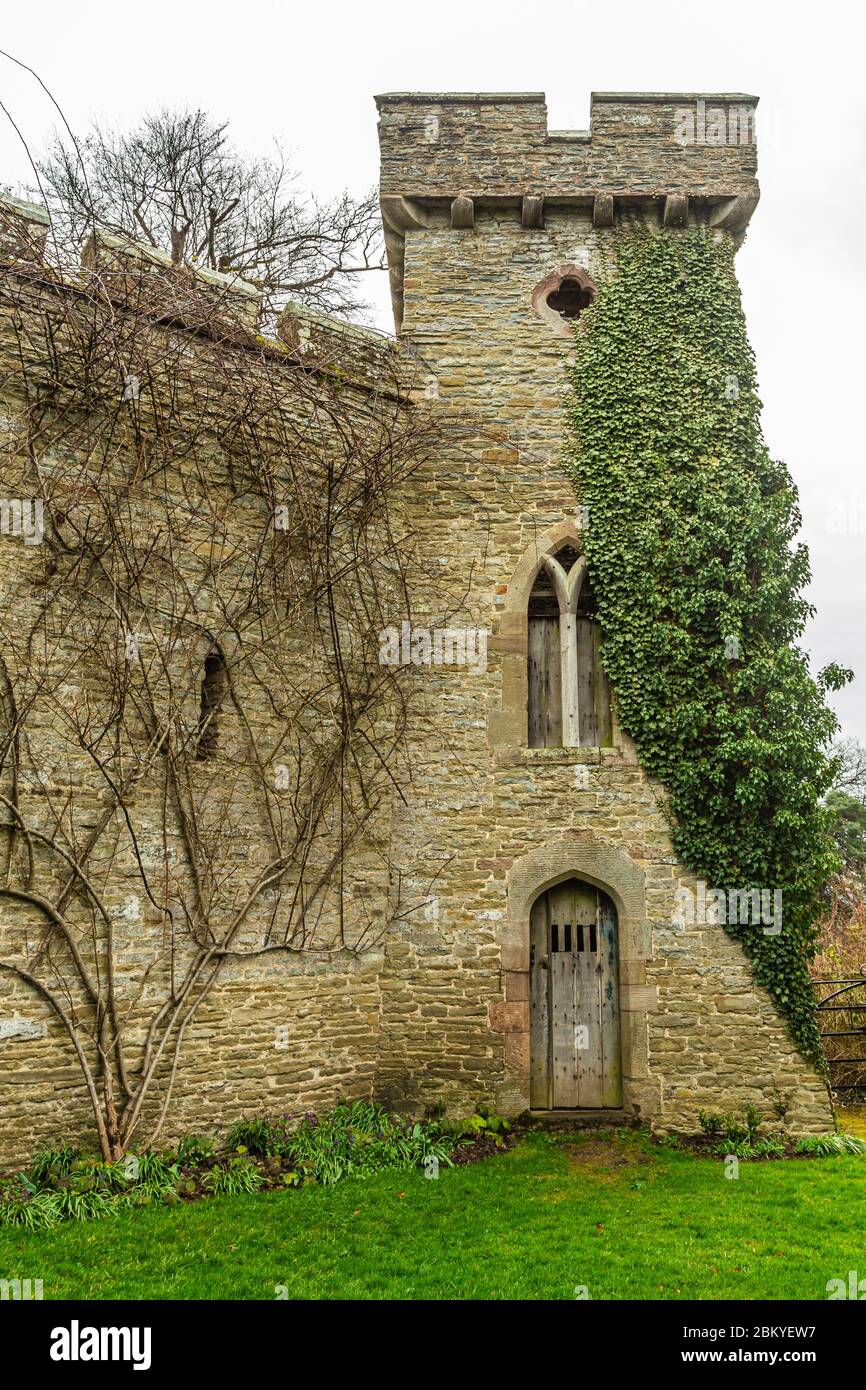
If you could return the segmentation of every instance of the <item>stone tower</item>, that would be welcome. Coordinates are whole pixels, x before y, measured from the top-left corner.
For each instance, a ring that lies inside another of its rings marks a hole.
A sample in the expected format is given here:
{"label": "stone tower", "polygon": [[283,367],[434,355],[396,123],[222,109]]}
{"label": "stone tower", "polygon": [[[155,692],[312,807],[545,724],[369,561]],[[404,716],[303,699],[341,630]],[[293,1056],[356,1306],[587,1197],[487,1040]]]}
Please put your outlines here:
{"label": "stone tower", "polygon": [[417,867],[417,889],[428,901],[389,941],[383,982],[378,1085],[392,1100],[493,1101],[502,1109],[604,1109],[649,1120],[658,1128],[696,1129],[698,1108],[740,1109],[751,1101],[769,1116],[776,1091],[789,1097],[788,1123],[795,1132],[826,1129],[832,1121],[826,1086],[796,1049],[770,997],[754,982],[745,953],[721,927],[675,921],[675,891],[698,886],[673,854],[665,818],[606,692],[582,565],[581,508],[561,465],[563,368],[580,308],[591,299],[600,269],[615,266],[620,228],[638,218],[655,228],[703,224],[738,242],[758,201],[753,96],[721,94],[594,93],[590,131],[549,131],[543,93],[396,93],[380,96],[381,191],[396,329],[421,369],[443,426],[443,445],[406,502],[429,564],[418,582],[412,621],[436,629],[443,585],[451,596],[448,625],[489,632],[487,662],[430,664],[418,674],[427,683],[429,719],[417,729],[406,807],[395,817],[396,857]]}

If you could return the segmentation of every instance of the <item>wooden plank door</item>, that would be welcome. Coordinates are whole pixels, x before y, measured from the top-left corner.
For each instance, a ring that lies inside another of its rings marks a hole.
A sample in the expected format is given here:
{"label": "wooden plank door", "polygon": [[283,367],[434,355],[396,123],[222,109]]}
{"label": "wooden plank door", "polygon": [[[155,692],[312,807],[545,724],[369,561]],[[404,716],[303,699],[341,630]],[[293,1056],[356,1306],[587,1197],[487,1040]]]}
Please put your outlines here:
{"label": "wooden plank door", "polygon": [[620,1108],[622,1099],[616,908],[610,898],[601,891],[574,878],[549,890],[533,904],[531,916],[531,1059],[530,1102],[532,1109]]}
{"label": "wooden plank door", "polygon": [[528,623],[528,743],[530,747],[558,747],[562,745],[562,714],[560,628],[559,617],[530,617]]}
{"label": "wooden plank door", "polygon": [[576,1066],[578,1078],[578,1107],[601,1108],[603,1095],[602,1018],[602,989],[598,969],[598,890],[588,885],[578,885],[576,896],[576,912],[578,920],[575,948],[575,981],[578,1034],[576,1041]]}
{"label": "wooden plank door", "polygon": [[549,932],[547,910],[547,894],[536,900],[531,910],[530,931],[530,1108],[535,1109],[548,1109],[552,1107],[550,1080],[550,1053],[551,1035],[549,1009]]}
{"label": "wooden plank door", "polygon": [[596,705],[593,624],[589,618],[577,617],[576,624],[579,743],[582,747],[599,747],[599,738],[596,715]]}
{"label": "wooden plank door", "polygon": [[575,982],[574,924],[575,920],[575,884],[573,880],[549,890],[547,895],[550,938],[550,1007],[553,1108],[576,1108],[579,1103],[576,1061],[577,997]]}
{"label": "wooden plank door", "polygon": [[599,892],[599,961],[598,965],[601,1005],[602,1107],[620,1107],[622,1103],[621,1036],[618,968],[617,918],[614,904],[606,894]]}

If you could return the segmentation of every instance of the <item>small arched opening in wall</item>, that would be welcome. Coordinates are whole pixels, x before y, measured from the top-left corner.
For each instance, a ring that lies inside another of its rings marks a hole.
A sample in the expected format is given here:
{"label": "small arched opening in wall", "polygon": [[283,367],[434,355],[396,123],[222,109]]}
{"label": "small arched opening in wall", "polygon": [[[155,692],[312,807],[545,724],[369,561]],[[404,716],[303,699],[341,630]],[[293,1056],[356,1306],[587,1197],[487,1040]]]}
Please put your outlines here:
{"label": "small arched opening in wall", "polygon": [[[587,748],[622,747],[622,738],[600,657],[600,643],[594,611],[594,601],[583,559],[583,539],[577,521],[565,520],[542,532],[520,558],[510,578],[501,612],[499,633],[490,639],[489,650],[501,652],[501,702],[488,712],[488,737],[492,747],[517,751],[537,747]],[[562,671],[567,667],[572,672],[569,729],[566,736],[563,729]]]}
{"label": "small arched opening in wall", "polygon": [[[658,1007],[656,984],[647,984],[647,965],[652,953],[644,871],[627,853],[585,831],[543,841],[516,860],[506,874],[506,914],[498,928],[505,1001],[489,1005],[491,1030],[505,1033],[502,1103],[518,1108],[621,1108],[650,1117],[660,1110],[660,1089],[649,1073],[647,1034],[649,1017]],[[598,981],[603,978],[608,1008],[603,1011],[598,994]],[[572,1022],[571,1032],[558,1026],[562,1009]],[[573,1036],[575,1024],[586,1024],[588,1035]],[[579,1007],[587,1017],[575,1016]]]}
{"label": "small arched opening in wall", "polygon": [[600,631],[596,619],[596,604],[581,546],[565,543],[554,553],[545,554],[528,602],[528,747],[609,747],[613,744],[610,694],[601,659]]}
{"label": "small arched opening in wall", "polygon": [[573,337],[574,324],[596,296],[596,287],[586,271],[572,263],[565,263],[557,268],[536,285],[532,293],[532,307],[535,314],[553,329],[559,337]]}
{"label": "small arched opening in wall", "polygon": [[604,890],[574,875],[539,894],[530,911],[530,1108],[534,1110],[573,1109],[621,1109],[623,1100],[621,1058],[618,923],[616,904]]}

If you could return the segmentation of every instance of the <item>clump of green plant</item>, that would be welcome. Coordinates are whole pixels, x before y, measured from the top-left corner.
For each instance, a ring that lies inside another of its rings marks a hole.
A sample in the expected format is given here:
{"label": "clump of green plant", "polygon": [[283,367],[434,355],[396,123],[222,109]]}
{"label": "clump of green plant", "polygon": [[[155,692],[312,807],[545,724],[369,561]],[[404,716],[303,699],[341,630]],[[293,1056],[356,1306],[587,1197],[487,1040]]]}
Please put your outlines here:
{"label": "clump of green plant", "polygon": [[666,1150],[677,1151],[681,1150],[683,1146],[680,1137],[674,1134],[665,1134],[656,1136],[656,1142],[658,1146]]}
{"label": "clump of green plant", "polygon": [[181,1140],[177,1149],[176,1158],[181,1167],[195,1167],[214,1156],[216,1145],[212,1136],[188,1135]]}
{"label": "clump of green plant", "polygon": [[770,1134],[759,1139],[752,1145],[754,1155],[758,1157],[765,1156],[783,1157],[786,1152],[786,1143],[783,1136]]}
{"label": "clump of green plant", "polygon": [[747,1144],[751,1142],[748,1125],[731,1112],[721,1115],[721,1126],[722,1144],[728,1146],[727,1151],[732,1151],[733,1147],[740,1144]]}
{"label": "clump of green plant", "polygon": [[704,1135],[711,1144],[714,1153],[724,1156],[734,1156],[742,1159],[783,1156],[788,1148],[784,1134],[760,1136],[760,1127],[763,1121],[762,1113],[756,1106],[749,1104],[740,1117],[731,1113],[722,1114],[699,1109],[698,1120]]}
{"label": "clump of green plant", "polygon": [[498,1146],[504,1145],[504,1137],[511,1128],[510,1121],[502,1115],[481,1108],[466,1119],[454,1122],[452,1130],[459,1138],[476,1138],[483,1136],[492,1138]]}
{"label": "clump of green plant", "polygon": [[58,1225],[63,1218],[57,1193],[48,1191],[33,1191],[20,1177],[0,1186],[0,1226],[18,1227],[27,1231],[50,1229]]}
{"label": "clump of green plant", "polygon": [[130,1155],[129,1170],[131,1175],[128,1181],[134,1185],[136,1190],[154,1198],[162,1198],[167,1192],[175,1192],[181,1176],[180,1163],[172,1162],[155,1151],[147,1150],[137,1155]]}
{"label": "clump of green plant", "polygon": [[217,1164],[206,1172],[202,1178],[202,1187],[210,1194],[216,1196],[224,1195],[237,1196],[257,1192],[263,1187],[263,1178],[249,1156],[244,1151],[239,1151],[226,1162]]}
{"label": "clump of green plant", "polygon": [[363,1176],[383,1169],[425,1167],[431,1159],[450,1166],[450,1152],[461,1135],[491,1134],[499,1143],[510,1123],[502,1117],[484,1112],[453,1127],[442,1117],[422,1121],[400,1118],[374,1102],[340,1103],[321,1117],[309,1113],[293,1123],[293,1116],[244,1118],[229,1129],[227,1144],[218,1149],[210,1137],[186,1136],[173,1153],[131,1152],[111,1163],[67,1145],[44,1150],[34,1158],[30,1171],[0,1185],[0,1224],[39,1230],[65,1220],[82,1220],[111,1215],[125,1206],[172,1205],[200,1195],[244,1195],[270,1188],[295,1188],[306,1182],[333,1183],[348,1175]]}
{"label": "clump of green plant", "polygon": [[753,1141],[746,1139],[741,1139],[720,1144],[717,1148],[717,1152],[725,1157],[734,1156],[741,1159],[749,1159],[767,1157],[783,1157],[786,1151],[785,1141],[779,1136],[769,1135]]}
{"label": "clump of green plant", "polygon": [[736,1145],[755,1146],[763,1117],[759,1109],[750,1103],[745,1109],[740,1117],[732,1113],[717,1114],[701,1109],[697,1118],[705,1135],[710,1140],[721,1139],[723,1144],[728,1146],[727,1151],[732,1153]]}
{"label": "clump of green plant", "polygon": [[62,1144],[57,1148],[47,1148],[38,1152],[34,1157],[29,1172],[30,1179],[38,1187],[51,1187],[57,1179],[68,1176],[73,1163],[80,1158],[80,1149],[68,1144]]}
{"label": "clump of green plant", "polygon": [[58,1215],[61,1220],[86,1220],[97,1219],[117,1215],[118,1203],[113,1199],[112,1194],[94,1187],[84,1190],[71,1186],[59,1190],[55,1195]]}
{"label": "clump of green plant", "polygon": [[253,1156],[269,1156],[279,1154],[284,1148],[287,1135],[285,1124],[265,1116],[258,1116],[236,1122],[229,1130],[226,1141],[228,1148],[235,1150],[242,1147]]}
{"label": "clump of green plant", "polygon": [[750,1104],[745,1108],[743,1114],[743,1122],[747,1132],[747,1141],[752,1145],[756,1144],[759,1129],[762,1122],[763,1117],[760,1111],[754,1105]]}
{"label": "clump of green plant", "polygon": [[[85,1196],[92,1193],[108,1195],[127,1189],[129,1182],[124,1160],[109,1162],[96,1155],[86,1155],[66,1148],[61,1158],[57,1158],[57,1151],[44,1151],[36,1157],[28,1173],[20,1175],[22,1181],[34,1194],[39,1191],[49,1191],[76,1196]],[[83,1210],[87,1203],[78,1204]],[[71,1207],[76,1203],[66,1203]]]}
{"label": "clump of green plant", "polygon": [[443,1132],[442,1122],[403,1120],[373,1102],[358,1101],[340,1104],[324,1116],[306,1115],[287,1140],[287,1148],[294,1170],[328,1186],[351,1174],[363,1176],[385,1169],[404,1169],[422,1167],[432,1158],[446,1165],[451,1165],[452,1137]]}
{"label": "clump of green plant", "polygon": [[806,1136],[798,1140],[795,1146],[795,1153],[822,1157],[846,1154],[863,1154],[866,1150],[866,1141],[856,1136],[845,1133],[827,1133],[829,1134]]}

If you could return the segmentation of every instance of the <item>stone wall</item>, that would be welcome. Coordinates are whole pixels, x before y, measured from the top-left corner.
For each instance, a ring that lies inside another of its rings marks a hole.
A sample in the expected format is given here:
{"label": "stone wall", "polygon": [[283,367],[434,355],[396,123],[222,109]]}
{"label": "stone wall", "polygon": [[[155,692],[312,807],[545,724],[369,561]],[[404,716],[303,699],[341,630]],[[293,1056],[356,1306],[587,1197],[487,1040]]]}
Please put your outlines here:
{"label": "stone wall", "polygon": [[[100,629],[89,609],[69,605],[68,547],[89,523],[102,524],[105,498],[127,499],[118,513],[142,566],[170,511],[175,527],[173,569],[141,628],[141,669],[171,696],[173,737],[191,739],[188,755],[177,758],[197,820],[198,874],[213,874],[206,920],[216,928],[252,888],[271,855],[267,816],[291,818],[293,802],[275,775],[283,766],[294,775],[293,744],[311,736],[327,752],[328,693],[316,690],[326,664],[308,644],[309,626],[289,632],[266,594],[255,656],[233,664],[232,627],[220,614],[244,579],[244,564],[274,532],[274,503],[302,504],[287,466],[273,474],[274,496],[251,487],[248,455],[236,445],[239,423],[253,422],[259,463],[272,450],[291,445],[296,469],[333,487],[333,529],[364,477],[352,437],[371,450],[407,411],[411,377],[387,338],[294,309],[285,315],[279,341],[257,336],[248,291],[214,276],[184,277],[144,248],[104,236],[86,248],[84,276],[60,275],[43,256],[45,224],[38,209],[4,204],[6,236],[0,273],[0,497],[46,497],[44,543],[31,545],[12,533],[0,535],[1,651],[21,719],[21,746],[12,760],[13,708],[5,690],[1,786],[6,821],[17,760],[17,803],[27,827],[44,833],[68,804],[69,845],[81,847],[102,816],[110,789],[76,740],[76,723],[113,704],[105,684],[124,669],[124,622]],[[230,959],[187,1027],[162,1138],[224,1127],[254,1110],[295,1114],[372,1093],[378,1060],[383,935],[392,901],[388,849],[390,811],[386,801],[348,843],[341,870],[310,908],[309,939],[295,938],[290,952]],[[149,1020],[169,989],[168,939],[194,894],[180,825],[163,811],[167,780],[140,721],[132,715],[124,736],[143,763],[88,867],[112,929],[118,990],[133,1080]],[[0,1170],[23,1162],[39,1146],[62,1137],[94,1144],[94,1125],[72,1044],[55,1012],[30,984],[4,971],[0,973]],[[232,669],[233,705],[221,712],[218,753],[209,761],[196,760],[194,738],[208,634],[217,634]],[[0,959],[29,965],[47,928],[38,902],[0,893]],[[55,936],[51,967],[34,970],[61,998],[85,1035],[93,1030],[93,1009]],[[294,869],[280,887],[260,894],[235,945],[253,949],[298,890],[301,871]],[[339,805],[303,847],[305,883],[314,885],[340,843]],[[281,663],[310,701],[290,729],[268,694],[268,671]],[[108,956],[91,952],[87,898],[78,892],[62,910],[94,976],[105,971]],[[60,901],[65,866],[36,843],[33,889],[42,900]],[[146,1137],[167,1091],[171,1048],[145,1107],[140,1139]],[[179,980],[192,952],[184,941],[173,967]],[[252,763],[263,758],[266,782],[257,781]],[[330,455],[336,466],[330,483],[322,468]],[[130,699],[139,691],[137,658]],[[7,829],[0,849],[6,874]],[[92,926],[103,942],[105,921]]]}
{"label": "stone wall", "polygon": [[[425,201],[452,199],[462,192],[481,197],[519,197],[526,193],[576,202],[606,191],[627,196],[653,195],[685,189],[697,197],[753,192],[756,161],[753,118],[758,98],[743,94],[592,93],[590,131],[549,131],[544,93],[388,93],[379,97],[383,192]],[[725,144],[717,144],[713,112],[725,113]],[[694,115],[696,140],[690,143],[686,115]],[[704,112],[704,141],[698,141],[700,112]],[[741,123],[728,120],[732,111],[745,115]]]}

